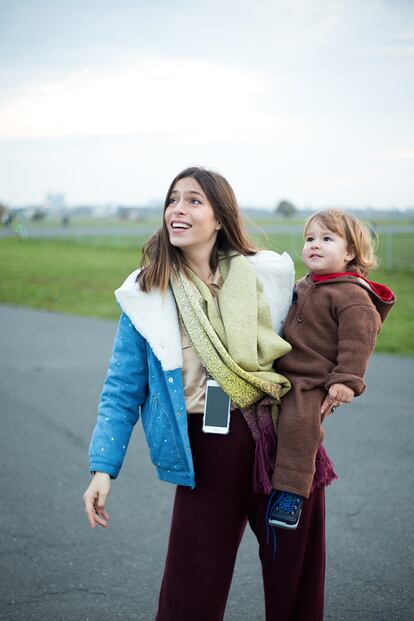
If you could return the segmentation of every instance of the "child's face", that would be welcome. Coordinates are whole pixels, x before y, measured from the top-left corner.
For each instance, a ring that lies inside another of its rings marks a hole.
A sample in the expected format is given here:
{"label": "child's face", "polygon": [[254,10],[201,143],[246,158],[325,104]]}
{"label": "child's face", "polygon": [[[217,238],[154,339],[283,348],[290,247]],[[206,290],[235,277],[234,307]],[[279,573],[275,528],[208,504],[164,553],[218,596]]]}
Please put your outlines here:
{"label": "child's face", "polygon": [[316,274],[321,275],[346,271],[348,263],[354,258],[355,254],[349,251],[346,240],[337,233],[332,232],[324,227],[317,221],[313,221],[306,230],[305,241],[302,253],[303,260],[308,270]]}

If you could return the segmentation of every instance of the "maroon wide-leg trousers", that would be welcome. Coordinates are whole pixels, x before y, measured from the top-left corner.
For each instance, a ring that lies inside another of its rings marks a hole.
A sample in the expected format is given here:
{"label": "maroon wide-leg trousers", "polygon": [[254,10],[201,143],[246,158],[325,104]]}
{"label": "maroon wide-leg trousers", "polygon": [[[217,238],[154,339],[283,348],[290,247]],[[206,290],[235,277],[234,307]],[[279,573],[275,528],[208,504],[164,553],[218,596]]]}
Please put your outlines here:
{"label": "maroon wide-leg trousers", "polygon": [[[196,475],[196,489],[178,486],[176,491],[168,549],[156,621],[222,621],[238,549],[245,527],[249,523],[259,543],[259,554],[262,567],[265,601],[266,621],[323,621],[325,560],[325,513],[324,488],[319,488],[305,501],[299,525],[296,531],[277,529],[277,550],[274,558],[272,539],[267,542],[266,511],[269,497],[252,493],[252,479],[255,445],[242,413],[235,411],[231,417],[230,434],[223,436],[202,433],[202,414],[189,415],[189,431]],[[240,620],[245,619],[241,609]]]}

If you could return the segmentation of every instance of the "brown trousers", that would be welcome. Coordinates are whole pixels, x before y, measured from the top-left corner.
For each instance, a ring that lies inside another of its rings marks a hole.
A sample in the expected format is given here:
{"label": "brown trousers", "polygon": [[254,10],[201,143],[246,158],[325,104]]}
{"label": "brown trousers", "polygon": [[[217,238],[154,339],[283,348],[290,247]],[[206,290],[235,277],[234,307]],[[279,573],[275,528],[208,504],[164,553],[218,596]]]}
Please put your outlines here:
{"label": "brown trousers", "polygon": [[296,382],[289,393],[283,397],[277,432],[278,440],[278,446],[275,470],[272,479],[272,485],[274,489],[298,494],[304,497],[309,497],[315,470],[315,460],[317,451],[324,438],[324,432],[322,426],[323,417],[320,413],[320,408],[326,394],[325,389],[319,387],[308,390],[301,389],[300,382]]}

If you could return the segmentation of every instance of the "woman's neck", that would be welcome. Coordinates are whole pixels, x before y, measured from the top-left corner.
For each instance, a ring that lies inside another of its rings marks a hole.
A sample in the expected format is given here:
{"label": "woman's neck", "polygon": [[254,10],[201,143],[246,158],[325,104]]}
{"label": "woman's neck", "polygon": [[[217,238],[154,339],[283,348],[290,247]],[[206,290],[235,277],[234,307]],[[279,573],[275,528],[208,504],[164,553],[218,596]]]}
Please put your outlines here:
{"label": "woman's neck", "polygon": [[195,251],[191,252],[183,252],[186,262],[189,268],[207,284],[211,282],[213,275],[211,270],[210,261],[210,253],[206,254],[205,252]]}

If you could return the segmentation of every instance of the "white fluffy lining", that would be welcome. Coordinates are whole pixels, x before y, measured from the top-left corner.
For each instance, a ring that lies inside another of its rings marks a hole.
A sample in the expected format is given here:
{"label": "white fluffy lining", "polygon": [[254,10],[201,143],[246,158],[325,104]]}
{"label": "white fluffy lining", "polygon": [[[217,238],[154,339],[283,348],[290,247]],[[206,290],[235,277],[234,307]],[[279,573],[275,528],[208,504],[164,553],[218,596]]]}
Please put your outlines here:
{"label": "white fluffy lining", "polygon": [[280,334],[292,300],[292,293],[294,282],[294,264],[289,254],[285,252],[281,255],[272,251],[261,251],[254,255],[245,257],[254,266],[257,275],[260,281],[263,285],[265,298],[270,307],[273,329]]}
{"label": "white fluffy lining", "polygon": [[[183,362],[178,317],[176,305],[170,289],[163,296],[157,288],[148,293],[141,291],[136,281],[138,269],[126,279],[120,288],[115,291],[116,298],[122,309],[142,336],[148,341],[155,355],[160,361],[164,371],[182,368]],[[254,255],[246,258],[254,267],[258,277],[263,285],[265,297],[270,307],[273,326],[276,332],[280,332],[291,302],[293,284],[294,280],[294,268],[292,260],[286,252],[281,255],[272,251],[261,251]]]}
{"label": "white fluffy lining", "polygon": [[143,292],[135,281],[140,270],[135,270],[115,292],[116,298],[122,309],[138,331],[149,343],[156,357],[160,360],[163,370],[167,371],[182,368],[183,363],[178,315],[174,298],[171,290],[169,288],[163,296],[159,289],[154,288],[148,293]]}

